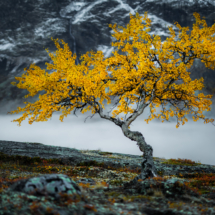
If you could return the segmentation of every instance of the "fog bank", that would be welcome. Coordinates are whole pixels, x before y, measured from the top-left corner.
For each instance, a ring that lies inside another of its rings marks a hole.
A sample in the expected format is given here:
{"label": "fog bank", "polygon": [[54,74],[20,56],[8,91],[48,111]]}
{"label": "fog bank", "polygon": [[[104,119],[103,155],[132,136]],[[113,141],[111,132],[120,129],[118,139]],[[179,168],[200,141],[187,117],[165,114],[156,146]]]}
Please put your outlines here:
{"label": "fog bank", "polygon": [[[6,110],[5,114],[0,115],[0,140],[24,142],[36,142],[51,145],[81,149],[98,150],[138,155],[142,154],[135,142],[124,136],[120,127],[116,126],[113,122],[100,118],[98,114],[94,115],[93,118],[88,117],[85,122],[85,118],[92,115],[90,111],[83,114],[78,111],[76,113],[77,117],[71,113],[71,114],[64,118],[63,123],[59,119],[61,112],[57,112],[53,114],[52,118],[45,122],[34,122],[31,126],[28,122],[28,118],[21,123],[21,127],[17,126],[18,122],[11,122],[12,120],[17,119],[23,115],[20,114],[6,115],[7,111]],[[214,154],[215,150],[215,127],[211,123],[205,124],[203,120],[194,121],[188,117],[188,122],[176,129],[176,119],[172,119],[171,122],[162,122],[156,119],[149,121],[148,125],[144,120],[149,116],[149,109],[146,109],[143,114],[136,119],[129,128],[133,131],[138,131],[142,133],[147,143],[151,145],[154,151],[153,156],[167,159],[174,158],[188,159],[206,164],[215,165],[215,158]],[[111,105],[105,105],[105,113],[110,110]],[[13,105],[7,109],[9,111],[16,109],[16,105]],[[121,114],[120,117],[125,115]]]}

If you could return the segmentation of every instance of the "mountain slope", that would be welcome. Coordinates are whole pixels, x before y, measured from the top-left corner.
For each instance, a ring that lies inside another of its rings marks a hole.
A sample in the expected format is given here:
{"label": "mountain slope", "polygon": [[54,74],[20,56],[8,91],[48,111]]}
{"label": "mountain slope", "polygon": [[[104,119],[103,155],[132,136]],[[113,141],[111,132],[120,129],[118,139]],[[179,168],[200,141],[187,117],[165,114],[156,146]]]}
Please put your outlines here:
{"label": "mountain slope", "polygon": [[[148,16],[152,21],[150,35],[156,34],[160,36],[163,42],[169,35],[168,26],[172,26],[178,35],[178,30],[174,24],[175,20],[183,27],[189,26],[190,31],[195,20],[193,13],[196,12],[205,17],[208,26],[214,25],[215,16],[215,2],[211,0],[188,0],[180,1],[168,0],[164,1],[146,0],[142,1],[138,0],[95,0],[97,1],[85,0],[74,1],[66,0],[38,0],[32,1],[9,0],[0,2],[0,17],[2,21],[0,23],[0,114],[5,114],[10,110],[14,110],[16,106],[24,107],[23,101],[34,102],[39,97],[23,99],[23,96],[27,94],[27,90],[20,89],[10,84],[14,79],[15,76],[20,76],[24,73],[23,69],[33,63],[45,69],[45,62],[51,62],[49,57],[45,49],[48,48],[50,52],[55,51],[56,48],[50,37],[62,39],[68,44],[72,52],[77,54],[76,64],[80,63],[80,56],[91,50],[102,50],[106,58],[109,57],[116,48],[111,46],[113,30],[107,26],[115,23],[124,27],[130,21],[129,13],[135,14],[137,11],[142,17],[145,11],[148,11]],[[215,73],[205,68],[204,64],[197,60],[194,65],[190,70],[192,79],[204,77],[206,86],[205,91],[208,94],[214,93]],[[50,73],[54,71],[47,71]]]}

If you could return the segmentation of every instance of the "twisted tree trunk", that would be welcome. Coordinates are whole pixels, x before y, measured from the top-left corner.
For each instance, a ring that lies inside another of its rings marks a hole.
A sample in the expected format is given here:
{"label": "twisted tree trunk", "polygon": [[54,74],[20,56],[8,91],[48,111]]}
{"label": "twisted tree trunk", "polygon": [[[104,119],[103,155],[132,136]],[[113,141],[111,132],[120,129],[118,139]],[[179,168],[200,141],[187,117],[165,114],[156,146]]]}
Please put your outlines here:
{"label": "twisted tree trunk", "polygon": [[[156,169],[154,165],[153,156],[153,150],[151,146],[146,143],[144,138],[142,134],[140,132],[134,131],[130,131],[128,128],[131,123],[140,115],[142,114],[144,110],[150,103],[154,97],[154,89],[151,94],[151,99],[150,99],[148,104],[145,104],[145,100],[143,98],[139,104],[139,108],[133,112],[133,116],[132,114],[128,119],[124,121],[120,121],[120,120],[109,116],[103,113],[103,110],[101,104],[94,99],[94,101],[89,101],[89,104],[96,107],[95,108],[96,113],[99,113],[100,117],[109,120],[113,122],[122,129],[124,135],[133,141],[136,141],[139,148],[143,153],[143,160],[141,170],[141,174],[136,177],[131,181],[130,182],[125,184],[124,187],[135,185],[139,178],[140,179],[145,180],[146,178],[159,176]],[[97,106],[94,105],[96,104]]]}
{"label": "twisted tree trunk", "polygon": [[122,130],[125,136],[134,141],[137,141],[137,146],[138,144],[139,148],[143,153],[143,160],[141,169],[141,173],[131,181],[125,184],[124,186],[126,187],[134,185],[140,179],[144,180],[145,179],[151,177],[155,177],[159,176],[156,169],[154,165],[153,156],[153,150],[151,146],[146,143],[144,138],[142,134],[140,132],[134,131],[130,131],[124,123],[122,126]]}

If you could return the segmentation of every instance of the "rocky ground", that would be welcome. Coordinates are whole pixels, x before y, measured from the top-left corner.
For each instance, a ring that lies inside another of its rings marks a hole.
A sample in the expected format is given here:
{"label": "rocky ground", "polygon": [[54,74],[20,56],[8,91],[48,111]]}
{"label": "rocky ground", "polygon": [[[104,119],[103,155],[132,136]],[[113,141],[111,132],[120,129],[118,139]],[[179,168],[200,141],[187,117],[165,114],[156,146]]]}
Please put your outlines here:
{"label": "rocky ground", "polygon": [[127,182],[131,180],[140,173],[142,157],[133,155],[96,151],[83,151],[71,148],[51,146],[47,146],[39,143],[26,143],[7,141],[0,141],[0,187],[1,191],[0,200],[0,214],[54,214],[66,215],[69,214],[79,215],[84,214],[106,214],[110,215],[125,214],[215,214],[215,193],[213,192],[215,187],[215,166],[196,163],[189,160],[169,160],[158,158],[154,158],[154,162],[159,174],[161,177],[153,178],[140,181],[134,186],[126,186]]}

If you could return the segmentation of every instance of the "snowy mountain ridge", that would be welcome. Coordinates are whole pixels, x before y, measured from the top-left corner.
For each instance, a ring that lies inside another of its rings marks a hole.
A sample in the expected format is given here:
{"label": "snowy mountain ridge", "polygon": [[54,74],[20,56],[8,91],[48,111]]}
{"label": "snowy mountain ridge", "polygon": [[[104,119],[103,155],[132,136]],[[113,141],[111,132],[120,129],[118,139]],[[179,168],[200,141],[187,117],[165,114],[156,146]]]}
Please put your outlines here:
{"label": "snowy mountain ridge", "polygon": [[[172,26],[178,36],[178,29],[174,24],[175,20],[183,27],[187,27],[191,30],[195,19],[192,13],[196,12],[206,19],[208,26],[214,25],[215,16],[215,0],[186,0],[182,1],[170,0],[161,1],[155,0],[99,0],[95,1],[89,0],[77,0],[73,1],[69,0],[38,0],[32,1],[28,0],[20,2],[16,0],[0,1],[0,16],[2,21],[0,24],[0,108],[12,101],[23,102],[23,96],[27,94],[27,91],[11,85],[11,81],[15,81],[14,77],[21,76],[24,72],[24,68],[29,68],[30,64],[34,63],[44,69],[46,68],[45,62],[51,63],[49,56],[45,50],[47,47],[51,53],[57,49],[50,37],[62,39],[68,44],[73,54],[77,54],[76,64],[79,64],[79,57],[89,51],[93,50],[96,51],[101,50],[106,58],[111,56],[116,47],[112,47],[111,42],[115,40],[111,35],[114,31],[107,25],[114,24],[125,27],[129,22],[130,19],[129,12],[134,16],[137,11],[141,17],[147,11],[149,20],[151,18],[151,28],[150,35],[159,35],[163,41],[170,36],[168,27]],[[209,71],[203,66],[201,62],[197,62],[193,73],[191,68],[191,78],[198,78],[203,76],[206,82],[209,92],[213,89],[215,78],[214,72]],[[28,98],[27,101],[33,101],[37,98]],[[48,71],[49,74],[54,71]]]}

